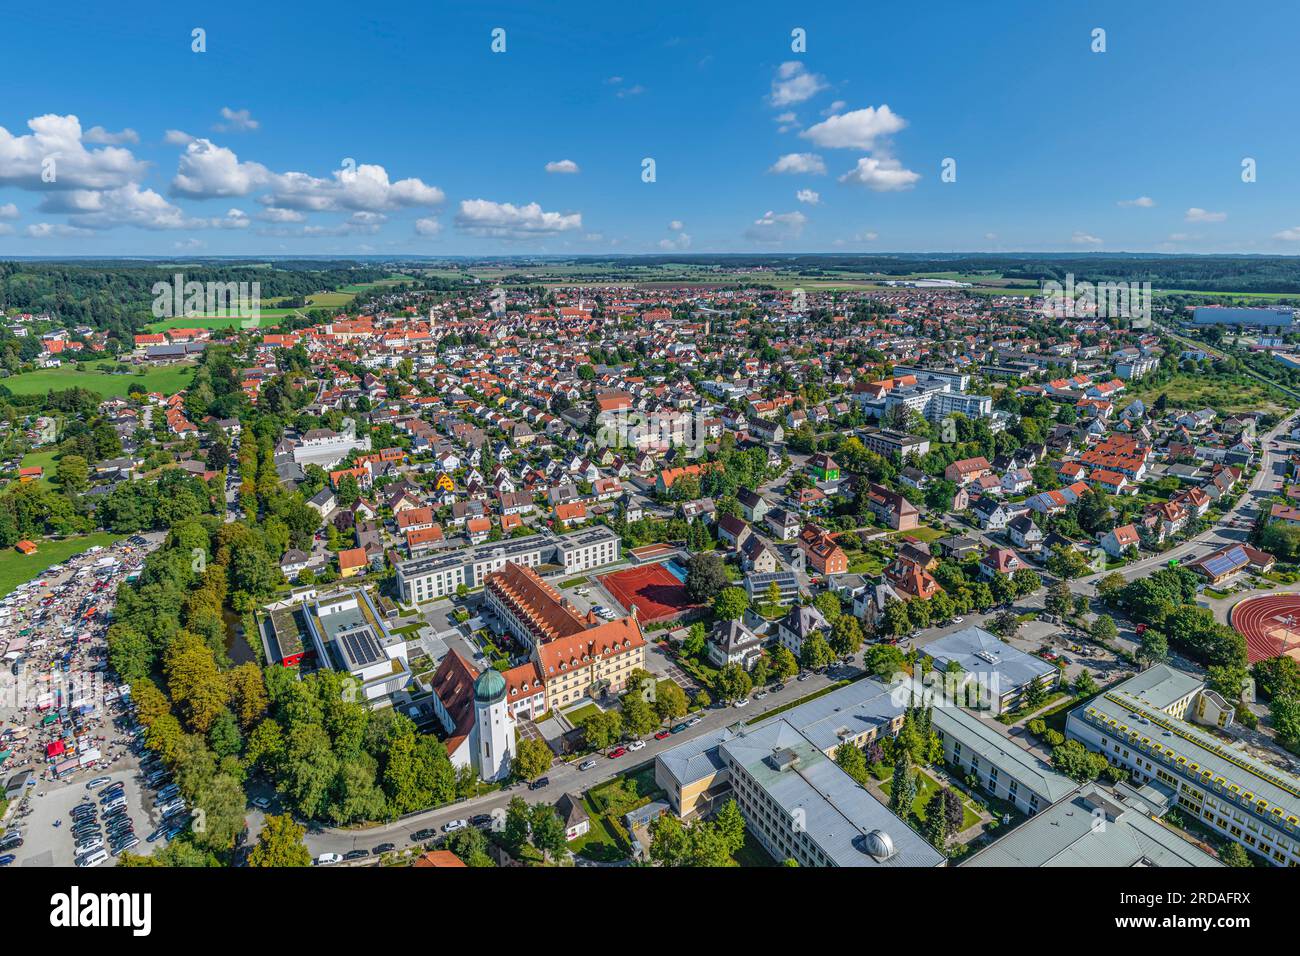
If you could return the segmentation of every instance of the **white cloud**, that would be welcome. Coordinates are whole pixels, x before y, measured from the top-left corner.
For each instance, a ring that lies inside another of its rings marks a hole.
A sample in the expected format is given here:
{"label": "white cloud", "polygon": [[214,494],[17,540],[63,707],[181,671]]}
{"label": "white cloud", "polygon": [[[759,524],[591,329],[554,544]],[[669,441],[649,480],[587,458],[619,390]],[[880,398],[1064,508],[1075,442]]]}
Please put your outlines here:
{"label": "white cloud", "polygon": [[6,223],[0,223],[0,236],[13,235],[15,230],[12,226]]}
{"label": "white cloud", "polygon": [[265,166],[254,162],[241,162],[232,150],[215,144],[204,137],[190,141],[178,164],[178,171],[171,184],[172,193],[193,198],[203,198],[245,196],[271,182],[272,174]]}
{"label": "white cloud", "polygon": [[29,238],[37,239],[58,238],[82,238],[94,235],[92,231],[61,224],[55,224],[42,222],[30,225],[26,228],[25,233]]}
{"label": "white cloud", "polygon": [[1285,229],[1274,234],[1272,238],[1285,241],[1300,241],[1300,226]]}
{"label": "white cloud", "polygon": [[[177,175],[172,182],[172,193],[193,198],[244,196],[264,187],[270,192],[257,200],[268,208],[314,212],[343,211],[390,211],[395,209],[438,205],[445,197],[441,190],[414,178],[391,182],[384,167],[366,164],[334,170],[329,179],[317,178],[301,172],[274,173],[258,162],[241,162],[233,151],[203,138],[189,143],[179,162]],[[281,212],[266,218],[281,222],[288,221]]]}
{"label": "white cloud", "polygon": [[876,191],[898,191],[912,188],[920,178],[920,174],[904,168],[898,160],[892,158],[860,157],[855,167],[839,178],[841,183],[856,183]]}
{"label": "white cloud", "polygon": [[205,247],[206,243],[202,240],[195,237],[182,240],[178,240],[173,243],[173,247],[180,251],[195,250],[200,249]]}
{"label": "white cloud", "polygon": [[744,237],[757,242],[780,242],[792,239],[796,239],[800,236],[808,218],[802,213],[797,211],[780,214],[768,211],[748,228]]}
{"label": "white cloud", "polygon": [[1100,238],[1081,231],[1076,231],[1072,234],[1071,243],[1078,245],[1101,245],[1104,241]]}
{"label": "white cloud", "polygon": [[616,94],[617,98],[623,98],[640,95],[646,90],[640,83],[632,86],[624,88],[618,90]]}
{"label": "white cloud", "polygon": [[545,211],[535,202],[522,206],[479,199],[461,201],[455,220],[458,228],[475,235],[507,239],[520,239],[551,236],[563,232],[582,228],[581,213],[566,214]]}
{"label": "white cloud", "polygon": [[672,237],[661,239],[657,245],[665,251],[673,251],[686,249],[691,245],[692,237],[684,231],[685,227],[681,220],[673,220],[668,225],[669,230],[676,234]]}
{"label": "white cloud", "polygon": [[305,214],[299,211],[268,206],[258,213],[257,218],[265,221],[279,223],[303,222],[306,218]]}
{"label": "white cloud", "polygon": [[0,220],[14,220],[19,218],[20,214],[16,205],[12,203],[0,205]]}
{"label": "white cloud", "polygon": [[423,218],[416,220],[414,228],[417,235],[425,237],[433,237],[439,235],[442,229],[441,223],[437,220],[433,218]]}
{"label": "white cloud", "polygon": [[225,122],[214,124],[214,130],[221,132],[244,132],[257,130],[260,124],[257,120],[253,119],[248,109],[235,110],[228,107],[221,107],[221,115]]}
{"label": "white cloud", "polygon": [[310,211],[389,211],[402,208],[427,207],[440,204],[445,198],[443,191],[416,178],[390,181],[384,166],[363,163],[354,169],[347,167],[333,171],[329,180],[295,172],[274,175],[270,195],[258,200],[266,205]]}
{"label": "white cloud", "polygon": [[1117,202],[1117,206],[1124,207],[1152,208],[1157,204],[1151,197],[1143,195],[1131,200],[1122,200]]}
{"label": "white cloud", "polygon": [[998,238],[996,233],[992,232],[988,232],[984,234],[984,239],[990,241],[996,240]]}
{"label": "white cloud", "polygon": [[1202,222],[1206,223],[1219,222],[1226,220],[1227,214],[1223,212],[1213,212],[1197,207],[1191,207],[1186,211],[1185,218],[1185,222]]}
{"label": "white cloud", "polygon": [[85,131],[83,138],[86,143],[107,145],[119,145],[124,143],[137,144],[140,138],[138,134],[134,129],[126,128],[117,133],[110,132],[101,126],[95,126]]}
{"label": "white cloud", "polygon": [[820,203],[820,196],[818,192],[810,189],[800,189],[795,194],[798,201],[811,205],[816,205]]}
{"label": "white cloud", "polygon": [[806,101],[827,87],[824,77],[808,72],[800,61],[786,61],[778,67],[776,76],[772,81],[769,101],[775,107],[784,107]]}
{"label": "white cloud", "polygon": [[826,173],[826,168],[823,160],[819,155],[812,153],[790,153],[782,156],[769,168],[768,172],[780,174],[811,174],[822,175]]}
{"label": "white cloud", "polygon": [[164,135],[164,142],[170,145],[177,145],[184,146],[194,142],[196,138],[190,134],[180,130],[174,129],[168,129]]}
{"label": "white cloud", "polygon": [[545,166],[545,171],[549,174],[578,174],[580,169],[577,163],[568,159],[548,162]]}
{"label": "white cloud", "polygon": [[820,115],[827,117],[840,112],[844,109],[847,104],[844,100],[834,100],[829,106],[822,110]]}
{"label": "white cloud", "polygon": [[1167,241],[1172,242],[1183,242],[1195,240],[1201,238],[1197,235],[1179,232],[1181,233],[1172,233],[1167,237]]}
{"label": "white cloud", "polygon": [[248,224],[248,217],[241,210],[231,209],[224,218],[212,219],[193,218],[153,190],[131,183],[119,188],[110,190],[77,190],[48,194],[39,207],[41,211],[67,214],[69,225],[80,229],[103,230],[126,226],[155,230],[190,228],[242,228]]}
{"label": "white cloud", "polygon": [[[85,148],[79,119],[74,115],[47,114],[28,120],[31,134],[14,135],[0,126],[0,185],[11,185],[23,189],[45,191],[64,189],[108,189],[122,186],[143,176],[146,166],[124,148],[112,146],[91,150]],[[42,175],[46,159],[53,160],[54,182],[43,182]]]}
{"label": "white cloud", "polygon": [[876,140],[894,134],[907,126],[906,120],[894,113],[887,104],[876,108],[870,107],[832,116],[800,133],[801,137],[809,139],[822,148],[852,148],[869,150],[874,148]]}

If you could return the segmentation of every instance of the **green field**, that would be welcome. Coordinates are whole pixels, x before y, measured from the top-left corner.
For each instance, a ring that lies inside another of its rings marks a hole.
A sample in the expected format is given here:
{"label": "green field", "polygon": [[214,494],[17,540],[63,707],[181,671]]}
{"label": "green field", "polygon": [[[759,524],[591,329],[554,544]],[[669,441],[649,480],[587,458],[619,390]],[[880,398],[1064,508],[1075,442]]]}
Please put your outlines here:
{"label": "green field", "polygon": [[1208,406],[1221,413],[1233,413],[1257,410],[1278,412],[1282,408],[1263,383],[1247,378],[1226,379],[1222,377],[1179,372],[1162,385],[1150,385],[1142,380],[1128,387],[1117,400],[1117,407],[1123,407],[1134,399],[1141,399],[1149,409],[1161,393],[1165,394],[1170,408],[1193,410]]}
{"label": "green field", "polygon": [[24,555],[11,548],[0,552],[0,597],[9,594],[18,586],[40,576],[46,569],[96,545],[108,546],[126,536],[107,532],[97,532],[89,535],[55,541],[38,541],[39,550],[33,555]]}
{"label": "green field", "polygon": [[284,308],[262,308],[256,320],[239,316],[207,316],[199,315],[165,319],[150,323],[144,327],[146,332],[159,332],[174,328],[221,330],[251,328],[274,328],[282,317],[297,314],[297,310]]}
{"label": "green field", "polygon": [[49,488],[53,486],[52,480],[56,466],[55,457],[56,452],[51,451],[31,452],[24,456],[21,462],[21,468],[40,467],[44,469],[43,475],[38,484],[41,488]]}
{"label": "green field", "polygon": [[75,366],[68,365],[55,369],[42,369],[0,379],[1,384],[17,395],[42,394],[50,390],[62,390],[78,387],[95,392],[104,397],[125,396],[134,384],[149,392],[156,391],[169,395],[187,387],[194,374],[194,366],[178,364],[159,367],[152,367],[122,375],[101,371],[78,371]]}

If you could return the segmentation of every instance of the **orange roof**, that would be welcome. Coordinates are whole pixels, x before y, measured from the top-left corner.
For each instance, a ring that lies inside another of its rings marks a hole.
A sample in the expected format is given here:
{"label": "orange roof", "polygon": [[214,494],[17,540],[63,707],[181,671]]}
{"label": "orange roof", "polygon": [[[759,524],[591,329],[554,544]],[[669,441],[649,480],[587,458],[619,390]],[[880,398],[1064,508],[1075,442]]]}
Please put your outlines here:
{"label": "orange roof", "polygon": [[630,651],[646,644],[639,624],[633,616],[622,618],[537,646],[536,651],[544,679],[548,680],[577,667],[586,666],[598,658],[603,658]]}
{"label": "orange roof", "polygon": [[421,855],[414,864],[415,867],[432,867],[463,868],[467,865],[449,850],[432,850]]}
{"label": "orange roof", "polygon": [[338,554],[338,558],[340,570],[348,570],[353,568],[362,567],[368,563],[368,558],[366,552],[363,548],[354,548],[341,551]]}

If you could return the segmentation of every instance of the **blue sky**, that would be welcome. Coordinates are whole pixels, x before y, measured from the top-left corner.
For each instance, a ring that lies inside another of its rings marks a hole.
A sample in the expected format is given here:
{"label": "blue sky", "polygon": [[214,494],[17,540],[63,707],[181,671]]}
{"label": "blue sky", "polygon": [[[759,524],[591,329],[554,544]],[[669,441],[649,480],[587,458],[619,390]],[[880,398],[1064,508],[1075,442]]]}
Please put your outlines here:
{"label": "blue sky", "polygon": [[[0,117],[0,255],[243,254],[575,254],[688,252],[1109,251],[1300,253],[1300,206],[1291,39],[1300,27],[1300,10],[1278,3],[1239,8],[1205,2],[940,2],[923,5],[747,3],[250,3],[234,0],[196,14],[173,3],[71,4],[56,17],[29,4],[7,10]],[[1258,181],[1242,183],[1241,162],[1255,159]],[[206,53],[190,50],[195,27],[206,30]],[[806,52],[791,51],[793,29],[806,30]],[[956,182],[940,180],[944,159],[956,160]],[[505,29],[505,53],[490,49],[495,28]],[[1090,50],[1097,27],[1105,29],[1105,53]],[[655,182],[642,182],[645,158],[655,160]],[[54,182],[41,178],[52,155]]]}

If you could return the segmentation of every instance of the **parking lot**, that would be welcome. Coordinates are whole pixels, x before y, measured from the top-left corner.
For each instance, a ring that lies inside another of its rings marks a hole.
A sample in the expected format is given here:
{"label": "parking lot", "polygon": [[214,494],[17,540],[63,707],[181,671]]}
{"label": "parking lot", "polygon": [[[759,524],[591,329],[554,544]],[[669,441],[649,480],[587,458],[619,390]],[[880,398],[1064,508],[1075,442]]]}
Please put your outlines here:
{"label": "parking lot", "polygon": [[7,850],[16,865],[70,865],[74,862],[70,810],[87,796],[86,782],[104,776],[124,784],[128,812],[141,842],[133,851],[142,854],[153,848],[143,839],[152,829],[152,797],[142,794],[129,726],[129,690],[106,679],[108,667],[104,636],[118,587],[141,568],[145,555],[162,540],[161,533],[127,538],[112,546],[83,552],[6,596],[0,604],[0,647],[5,658],[0,677],[0,775],[9,802],[2,822],[8,835],[18,832],[23,845]]}

